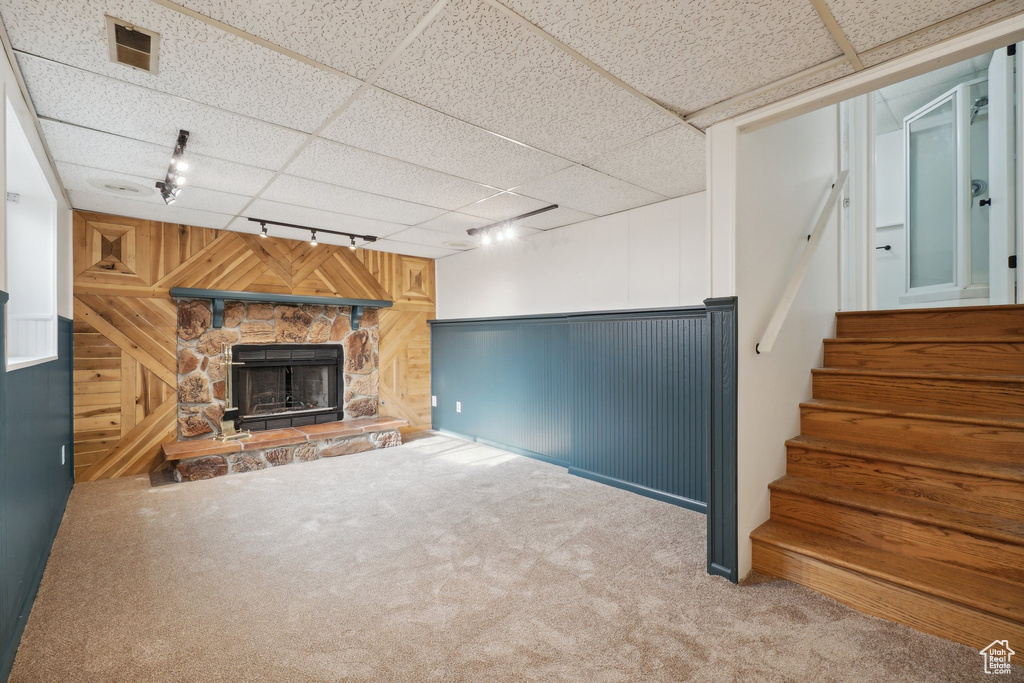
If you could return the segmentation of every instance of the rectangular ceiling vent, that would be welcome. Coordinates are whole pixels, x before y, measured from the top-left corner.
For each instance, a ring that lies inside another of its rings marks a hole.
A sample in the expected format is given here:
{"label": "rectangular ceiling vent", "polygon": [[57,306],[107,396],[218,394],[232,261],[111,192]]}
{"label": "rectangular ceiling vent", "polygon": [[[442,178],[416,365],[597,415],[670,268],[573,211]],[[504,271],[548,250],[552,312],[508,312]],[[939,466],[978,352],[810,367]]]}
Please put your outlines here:
{"label": "rectangular ceiling vent", "polygon": [[158,51],[160,37],[158,33],[142,28],[107,15],[106,20],[110,59],[114,62],[151,73],[157,73]]}

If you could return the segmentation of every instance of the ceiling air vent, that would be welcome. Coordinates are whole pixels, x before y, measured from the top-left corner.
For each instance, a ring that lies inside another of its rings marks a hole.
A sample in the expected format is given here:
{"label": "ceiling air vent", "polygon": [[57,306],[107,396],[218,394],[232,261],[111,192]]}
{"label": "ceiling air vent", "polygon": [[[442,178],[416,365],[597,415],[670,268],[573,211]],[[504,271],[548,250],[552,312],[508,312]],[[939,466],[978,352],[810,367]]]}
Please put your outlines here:
{"label": "ceiling air vent", "polygon": [[112,17],[108,16],[106,18],[110,57],[112,61],[151,73],[157,73],[158,51],[160,38],[159,34]]}

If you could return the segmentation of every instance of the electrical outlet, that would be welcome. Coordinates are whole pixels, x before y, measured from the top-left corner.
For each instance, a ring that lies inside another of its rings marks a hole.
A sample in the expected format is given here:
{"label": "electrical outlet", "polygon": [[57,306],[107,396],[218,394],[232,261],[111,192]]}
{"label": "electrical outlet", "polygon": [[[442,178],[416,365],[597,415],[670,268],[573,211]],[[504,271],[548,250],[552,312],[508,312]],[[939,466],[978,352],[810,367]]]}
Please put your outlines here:
{"label": "electrical outlet", "polygon": [[62,444],[61,449],[61,465],[65,465],[66,463],[66,446]]}
{"label": "electrical outlet", "polygon": [[457,413],[461,413],[461,403],[462,402],[458,401],[456,403],[456,411]]}
{"label": "electrical outlet", "polygon": [[437,407],[437,397],[433,395],[431,397],[431,406],[433,407]]}

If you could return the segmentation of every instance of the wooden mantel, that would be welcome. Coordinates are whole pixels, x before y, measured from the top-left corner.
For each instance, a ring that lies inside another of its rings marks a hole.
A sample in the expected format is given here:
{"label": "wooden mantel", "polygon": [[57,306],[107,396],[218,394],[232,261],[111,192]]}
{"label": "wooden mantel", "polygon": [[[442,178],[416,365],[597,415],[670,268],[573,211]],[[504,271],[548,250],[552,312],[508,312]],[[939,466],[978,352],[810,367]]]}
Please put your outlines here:
{"label": "wooden mantel", "polygon": [[387,308],[393,305],[393,301],[365,299],[256,292],[175,287],[170,289],[170,297],[189,299],[207,299],[212,301],[212,327],[221,328],[223,324],[224,301],[250,301],[281,304],[347,306],[352,308],[351,321],[352,329],[358,330],[365,308]]}

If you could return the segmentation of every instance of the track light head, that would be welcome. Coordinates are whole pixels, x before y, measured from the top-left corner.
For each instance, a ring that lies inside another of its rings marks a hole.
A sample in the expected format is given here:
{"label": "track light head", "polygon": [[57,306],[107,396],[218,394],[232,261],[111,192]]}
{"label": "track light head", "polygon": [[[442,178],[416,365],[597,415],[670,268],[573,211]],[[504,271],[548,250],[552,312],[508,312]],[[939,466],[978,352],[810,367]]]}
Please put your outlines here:
{"label": "track light head", "polygon": [[356,243],[355,238],[354,236],[350,238],[350,242],[349,249],[353,251],[357,250],[356,249]]}
{"label": "track light head", "polygon": [[318,244],[316,236],[316,230],[311,230],[311,234],[310,245],[315,247]]}
{"label": "track light head", "polygon": [[481,240],[483,245],[488,245],[492,242],[491,237],[489,233],[484,233],[482,236]]}
{"label": "track light head", "polygon": [[261,223],[261,232],[260,237],[264,238],[268,237],[268,231],[267,227],[265,223]]}

